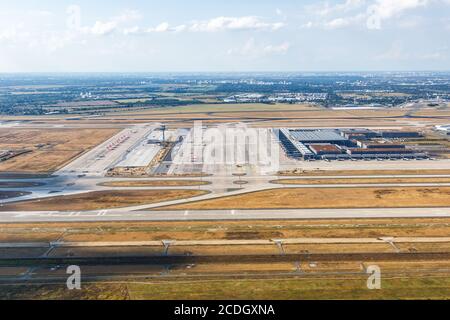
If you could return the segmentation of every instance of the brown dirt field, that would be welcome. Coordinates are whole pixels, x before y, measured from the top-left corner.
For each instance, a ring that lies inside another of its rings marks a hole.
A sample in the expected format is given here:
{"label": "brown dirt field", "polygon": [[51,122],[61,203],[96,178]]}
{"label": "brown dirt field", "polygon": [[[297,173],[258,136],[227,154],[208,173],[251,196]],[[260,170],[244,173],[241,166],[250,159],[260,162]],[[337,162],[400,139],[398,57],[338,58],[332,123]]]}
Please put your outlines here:
{"label": "brown dirt field", "polygon": [[302,271],[309,273],[320,272],[362,272],[362,267],[360,263],[353,261],[349,262],[343,261],[334,262],[322,261],[318,262],[310,261],[305,261],[307,262],[302,262],[300,266]]}
{"label": "brown dirt field", "polygon": [[164,222],[103,222],[81,223],[77,222],[69,223],[20,223],[0,224],[0,242],[40,242],[55,241],[62,236],[63,241],[144,241],[170,239],[183,240],[210,240],[214,239],[233,240],[291,238],[375,238],[387,236],[408,237],[447,237],[450,233],[450,218],[423,218],[421,219],[352,219],[318,220],[254,221],[224,221],[216,222],[212,221]]}
{"label": "brown dirt field", "polygon": [[162,245],[159,247],[136,247],[132,248],[122,247],[106,247],[98,248],[94,247],[62,248],[57,248],[52,251],[50,255],[52,257],[111,257],[118,256],[122,257],[131,256],[158,256],[163,255],[164,249]]}
{"label": "brown dirt field", "polygon": [[355,176],[374,175],[441,175],[439,174],[445,175],[450,174],[450,170],[445,169],[409,170],[404,170],[398,169],[400,170],[343,170],[339,171],[329,170],[322,170],[308,171],[304,170],[280,172],[279,175],[282,176],[346,176],[351,175]]}
{"label": "brown dirt field", "polygon": [[245,273],[270,272],[291,272],[295,271],[295,266],[291,263],[261,263],[257,264],[235,263],[230,263],[224,264],[219,263],[215,264],[199,264],[195,265],[190,268],[184,268],[180,270],[174,270],[170,273],[188,273],[189,275],[202,274],[210,274],[214,273],[218,274],[229,273],[236,273],[240,274]]}
{"label": "brown dirt field", "polygon": [[[127,265],[123,266],[112,265],[107,268],[100,266],[83,266],[83,274],[88,275],[93,275],[106,274],[110,275],[113,274],[120,275],[132,273],[135,274],[147,274],[145,275],[152,274],[159,275],[167,270],[166,266],[152,265],[147,264],[145,265],[134,265],[131,267]],[[60,270],[60,274],[66,274],[64,269]]]}
{"label": "brown dirt field", "polygon": [[63,231],[59,232],[52,229],[47,231],[44,229],[41,230],[36,228],[31,229],[27,231],[23,229],[15,230],[7,230],[0,227],[0,242],[46,242],[55,241],[65,232]]}
{"label": "brown dirt field", "polygon": [[[153,265],[133,265],[132,267],[125,265],[111,265],[106,268],[103,266],[92,266],[86,265],[82,267],[82,274],[86,276],[87,275],[91,275],[95,276],[102,275],[117,275],[130,274],[137,275],[141,274],[150,275],[159,275],[167,269],[163,266]],[[64,277],[66,275],[66,268],[62,267],[55,270],[51,270],[46,268],[38,269],[35,270],[35,274],[38,276],[60,276]]]}
{"label": "brown dirt field", "polygon": [[22,149],[33,150],[30,153],[24,154],[1,163],[0,164],[0,171],[19,172],[51,172],[59,168],[72,159],[111,137],[111,136],[119,131],[115,129],[56,129],[52,128],[48,129],[0,129],[0,149]]}
{"label": "brown dirt field", "polygon": [[404,270],[417,270],[415,271],[425,270],[450,269],[450,260],[444,260],[440,261],[438,260],[431,261],[394,261],[396,262],[390,261],[381,261],[376,263],[381,269],[387,272],[393,271]]}
{"label": "brown dirt field", "polygon": [[112,187],[159,187],[190,186],[194,186],[207,185],[210,183],[205,181],[191,180],[153,180],[151,181],[116,181],[108,182],[100,184],[101,186]]}
{"label": "brown dirt field", "polygon": [[275,255],[280,254],[278,247],[274,244],[272,245],[254,245],[212,246],[176,246],[170,247],[169,251],[169,255],[246,255],[250,254]]}
{"label": "brown dirt field", "polygon": [[427,109],[422,109],[424,110],[419,110],[415,112],[414,113],[415,116],[439,116],[444,117],[442,116],[450,117],[450,109],[446,110]]}
{"label": "brown dirt field", "polygon": [[309,208],[388,208],[411,207],[443,207],[450,206],[450,187],[428,188],[405,187],[401,188],[397,187],[391,188],[315,188],[311,189],[303,188],[278,189],[255,192],[235,196],[231,196],[159,208],[159,210],[200,210],[223,209],[277,209],[284,208],[288,209]]}
{"label": "brown dirt field", "polygon": [[284,249],[286,253],[290,254],[303,253],[355,253],[378,252],[392,252],[395,250],[388,244],[369,244],[364,244],[300,244],[302,245],[292,244],[284,245]]}
{"label": "brown dirt field", "polygon": [[297,184],[308,185],[331,184],[373,184],[390,183],[394,184],[399,183],[450,183],[450,178],[368,178],[346,179],[342,179],[337,178],[333,179],[283,179],[272,181],[272,183],[279,184],[293,185]]}
{"label": "brown dirt field", "polygon": [[140,191],[130,190],[128,191],[122,190],[116,191],[106,191],[90,192],[82,194],[52,197],[39,200],[33,200],[20,202],[10,203],[0,207],[0,211],[80,211],[106,209],[125,207],[129,206],[155,203],[170,200],[189,198],[205,194],[207,192],[196,190],[138,190]]}
{"label": "brown dirt field", "polygon": [[406,252],[446,252],[450,251],[450,243],[397,243],[396,245],[401,251]]}

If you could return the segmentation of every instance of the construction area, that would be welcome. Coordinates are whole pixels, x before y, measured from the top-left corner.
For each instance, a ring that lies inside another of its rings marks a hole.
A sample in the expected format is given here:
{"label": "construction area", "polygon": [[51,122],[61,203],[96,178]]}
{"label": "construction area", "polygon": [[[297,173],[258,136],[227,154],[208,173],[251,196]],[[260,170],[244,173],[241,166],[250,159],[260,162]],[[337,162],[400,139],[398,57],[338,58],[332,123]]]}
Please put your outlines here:
{"label": "construction area", "polygon": [[171,154],[176,146],[182,142],[186,131],[181,129],[175,130],[166,130],[166,126],[162,126],[153,130],[131,148],[127,150],[120,160],[108,169],[107,176],[115,177],[119,176],[126,177],[149,176],[168,173],[165,163],[170,162]]}

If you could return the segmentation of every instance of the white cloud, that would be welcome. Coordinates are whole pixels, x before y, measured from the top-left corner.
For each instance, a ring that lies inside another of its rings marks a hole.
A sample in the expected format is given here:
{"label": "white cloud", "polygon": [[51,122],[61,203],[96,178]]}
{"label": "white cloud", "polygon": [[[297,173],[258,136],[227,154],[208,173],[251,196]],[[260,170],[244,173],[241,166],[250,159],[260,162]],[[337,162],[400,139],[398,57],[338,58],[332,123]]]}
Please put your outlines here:
{"label": "white cloud", "polygon": [[408,10],[426,6],[431,1],[427,0],[377,0],[375,4],[372,7],[375,15],[376,13],[381,19],[385,19],[390,18],[406,10]]}
{"label": "white cloud", "polygon": [[162,32],[166,32],[170,30],[170,26],[168,22],[164,22],[158,25],[154,28],[152,28],[148,29],[148,32],[158,32],[156,33]]}
{"label": "white cloud", "polygon": [[367,26],[370,29],[381,29],[381,25],[383,20],[389,19],[399,15],[405,11],[415,9],[421,7],[426,7],[430,2],[430,0],[376,0],[375,4],[368,7],[367,12],[368,15]]}
{"label": "white cloud", "polygon": [[285,42],[279,45],[268,45],[264,47],[263,51],[266,53],[271,54],[273,53],[278,54],[284,54],[290,49],[290,45],[291,46],[289,42]]}
{"label": "white cloud", "polygon": [[28,15],[34,17],[45,17],[47,18],[53,16],[53,13],[49,11],[45,10],[30,10],[29,12],[28,10]]}
{"label": "white cloud", "polygon": [[[138,11],[132,10],[126,10],[119,15],[114,17],[107,21],[96,21],[92,27],[79,27],[80,31],[90,34],[98,36],[106,35],[111,33],[117,31],[120,25],[128,23],[137,20],[141,19],[141,15]],[[130,31],[130,27],[124,30],[124,34]]]}
{"label": "white cloud", "polygon": [[[382,22],[386,20],[402,16],[405,12],[427,7],[429,4],[450,3],[450,0],[348,0],[335,4],[331,4],[327,1],[305,7],[307,12],[308,24],[303,24],[300,28],[308,28],[315,27],[329,29],[334,29],[358,25],[362,26],[365,25],[369,29],[381,29]],[[406,16],[403,20],[398,22],[397,26],[405,28],[410,28],[417,27],[420,21],[418,17],[410,17]]]}
{"label": "white cloud", "polygon": [[285,42],[276,45],[272,44],[260,44],[256,42],[254,38],[250,38],[241,48],[236,48],[228,50],[228,55],[236,55],[243,56],[251,58],[257,58],[269,55],[279,54],[278,55],[286,54],[289,50],[291,46],[290,42]]}
{"label": "white cloud", "polygon": [[394,61],[398,62],[403,61],[417,61],[415,60],[439,61],[448,59],[448,47],[446,46],[435,48],[435,50],[430,52],[418,52],[413,50],[409,50],[403,47],[400,43],[396,42],[385,52],[375,56],[375,60],[386,61]]}
{"label": "white cloud", "polygon": [[396,61],[409,59],[411,56],[409,53],[404,50],[402,46],[398,43],[394,43],[391,47],[390,49],[383,53],[376,56],[375,59],[378,60],[394,60]]}
{"label": "white cloud", "polygon": [[187,25],[178,25],[173,27],[167,22],[163,22],[158,25],[154,27],[143,29],[138,26],[123,29],[123,34],[126,35],[140,35],[152,33],[164,33],[169,32],[176,33],[181,32],[187,29]]}
{"label": "white cloud", "polygon": [[343,28],[359,24],[359,23],[365,19],[365,15],[361,14],[357,14],[359,15],[354,16],[339,18],[334,19],[326,22],[325,23],[324,25],[325,29],[336,29]]}
{"label": "white cloud", "polygon": [[366,3],[366,0],[348,0],[334,5],[330,5],[328,1],[313,5],[307,6],[306,8],[309,14],[320,16],[328,16],[341,13],[346,13],[353,10],[360,8]]}
{"label": "white cloud", "polygon": [[129,11],[108,21],[98,21],[91,27],[85,27],[79,28],[84,33],[96,35],[106,35],[116,31],[120,30],[123,35],[131,35],[151,33],[157,33],[172,32],[176,33],[184,31],[201,32],[214,32],[223,31],[246,30],[261,30],[274,31],[284,27],[285,23],[281,22],[270,23],[262,21],[259,17],[254,16],[234,17],[218,17],[203,21],[195,21],[188,25],[183,24],[172,26],[167,22],[163,22],[154,27],[144,28],[136,25],[131,27],[120,28],[121,24],[141,18],[140,13],[133,11]]}
{"label": "white cloud", "polygon": [[197,32],[212,32],[232,30],[267,30],[274,31],[284,27],[285,24],[281,22],[272,23],[261,21],[261,19],[255,16],[245,16],[243,17],[217,17],[206,21],[202,21],[194,22],[189,28],[189,30]]}
{"label": "white cloud", "polygon": [[134,26],[132,27],[123,29],[123,33],[124,35],[128,35],[137,34],[142,32],[140,27],[138,26]]}
{"label": "white cloud", "polygon": [[337,18],[335,19],[330,21],[325,24],[326,28],[333,29],[345,27],[349,25],[350,24],[350,20],[343,18]]}
{"label": "white cloud", "polygon": [[435,48],[433,52],[429,52],[421,55],[419,58],[423,60],[447,60],[449,57],[449,47],[447,46],[441,46],[436,48]]}
{"label": "white cloud", "polygon": [[310,29],[314,27],[314,23],[311,21],[309,21],[300,26],[301,29]]}
{"label": "white cloud", "polygon": [[112,21],[106,22],[97,21],[92,28],[89,28],[85,29],[85,30],[94,35],[105,35],[110,33],[116,30],[117,26],[117,22],[116,21]]}
{"label": "white cloud", "polygon": [[23,23],[17,23],[19,24],[11,25],[3,29],[0,29],[0,42],[4,42],[15,43],[19,41],[25,40],[29,38],[31,33],[27,31]]}
{"label": "white cloud", "polygon": [[434,53],[430,53],[422,55],[420,58],[424,60],[443,60],[447,58],[448,56],[446,53],[442,52],[432,52]]}
{"label": "white cloud", "polygon": [[172,31],[175,32],[181,32],[187,29],[187,26],[183,24],[181,25],[179,25],[172,28]]}
{"label": "white cloud", "polygon": [[112,19],[115,21],[120,22],[127,22],[139,20],[143,17],[142,16],[140,12],[135,10],[125,10],[122,14]]}
{"label": "white cloud", "polygon": [[335,4],[330,4],[328,1],[317,4],[306,6],[305,11],[306,9],[308,22],[301,25],[300,28],[305,29],[318,28],[331,30],[332,29],[337,29],[356,25],[365,19],[365,13],[360,13],[364,10],[368,0],[346,0]]}

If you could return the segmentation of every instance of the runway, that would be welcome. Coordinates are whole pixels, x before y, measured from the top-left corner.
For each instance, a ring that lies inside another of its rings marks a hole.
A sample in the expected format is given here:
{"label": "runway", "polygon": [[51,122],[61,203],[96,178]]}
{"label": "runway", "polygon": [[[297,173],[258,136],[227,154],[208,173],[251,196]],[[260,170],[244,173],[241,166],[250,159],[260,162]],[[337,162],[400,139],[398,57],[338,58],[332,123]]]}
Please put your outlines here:
{"label": "runway", "polygon": [[119,210],[103,210],[84,212],[51,212],[47,211],[33,212],[0,212],[0,222],[6,223],[17,222],[79,222],[134,221],[218,221],[241,220],[278,220],[311,219],[348,219],[371,218],[439,218],[450,217],[450,207],[443,208],[374,208],[351,209],[281,209],[269,210],[265,209],[259,210],[210,210],[172,211],[130,211],[125,209]]}

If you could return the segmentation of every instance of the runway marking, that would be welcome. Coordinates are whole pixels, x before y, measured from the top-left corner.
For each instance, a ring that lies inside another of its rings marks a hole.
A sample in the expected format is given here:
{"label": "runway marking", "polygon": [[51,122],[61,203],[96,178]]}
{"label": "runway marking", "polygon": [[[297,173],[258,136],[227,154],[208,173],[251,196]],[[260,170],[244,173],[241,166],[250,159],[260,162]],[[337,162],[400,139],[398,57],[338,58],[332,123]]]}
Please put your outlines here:
{"label": "runway marking", "polygon": [[231,210],[231,215],[235,215],[235,210]]}
{"label": "runway marking", "polygon": [[184,213],[184,216],[188,216],[189,212],[187,209]]}
{"label": "runway marking", "polygon": [[102,210],[98,212],[97,216],[105,216],[107,214],[108,210]]}

